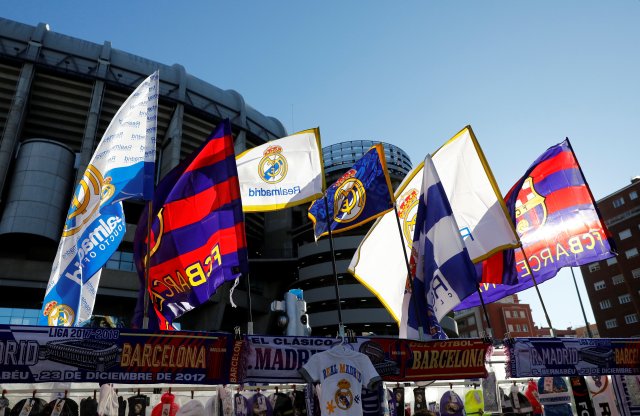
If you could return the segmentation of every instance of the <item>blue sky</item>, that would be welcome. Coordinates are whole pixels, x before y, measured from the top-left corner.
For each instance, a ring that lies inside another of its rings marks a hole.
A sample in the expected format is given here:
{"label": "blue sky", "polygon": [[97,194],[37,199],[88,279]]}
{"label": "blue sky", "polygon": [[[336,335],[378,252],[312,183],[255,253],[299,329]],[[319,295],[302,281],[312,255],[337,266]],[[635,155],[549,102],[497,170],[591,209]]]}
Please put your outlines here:
{"label": "blue sky", "polygon": [[[372,0],[280,1],[121,1],[101,2],[5,0],[0,16],[29,24],[48,23],[53,31],[100,44],[109,39],[112,47],[170,65],[179,62],[187,72],[219,87],[239,91],[248,103],[262,113],[279,118],[290,132],[320,126],[323,144],[356,139],[382,140],[402,147],[416,164],[467,124],[473,127],[503,193],[546,148],[569,137],[596,199],[627,185],[631,177],[640,175],[637,159],[640,147],[635,127],[640,108],[640,61],[638,51],[640,40],[640,0],[596,1],[408,1],[396,2]],[[540,288],[555,328],[584,325],[570,272],[566,270]],[[534,291],[527,291],[520,298],[532,306],[536,324],[547,326]],[[588,321],[595,322],[587,302]],[[575,269],[578,280],[582,281],[579,269]]]}

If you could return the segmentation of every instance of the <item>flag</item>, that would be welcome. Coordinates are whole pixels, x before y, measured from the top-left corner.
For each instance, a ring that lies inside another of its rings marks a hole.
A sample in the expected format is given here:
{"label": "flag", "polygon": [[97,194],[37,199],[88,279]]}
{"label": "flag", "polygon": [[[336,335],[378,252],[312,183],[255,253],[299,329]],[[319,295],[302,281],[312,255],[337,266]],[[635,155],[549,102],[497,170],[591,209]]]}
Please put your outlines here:
{"label": "flag", "polygon": [[273,211],[306,203],[321,197],[325,187],[319,128],[299,132],[290,136],[275,140],[245,151],[236,158],[243,209],[246,212]]}
{"label": "flag", "polygon": [[[532,164],[505,197],[506,204],[522,243],[522,249],[508,250],[489,259],[482,266],[482,290],[485,303],[495,301],[533,286],[532,273],[539,284],[555,276],[561,267],[578,266],[609,258],[615,255],[615,244],[602,220],[590,190],[568,139],[561,143],[548,149]],[[462,309],[480,305],[478,294],[470,297],[455,309]],[[496,284],[513,280],[516,284],[511,286]],[[529,266],[525,263],[524,254],[526,254]]]}
{"label": "flag", "polygon": [[325,197],[328,201],[328,217],[324,198],[313,202],[309,208],[308,215],[314,225],[314,234],[316,239],[328,234],[328,222],[326,218],[330,218],[330,226],[333,234],[349,230],[366,223],[393,209],[393,196],[391,184],[386,165],[386,161],[382,144],[376,144],[369,149],[343,176],[326,190]]}
{"label": "flag", "polygon": [[153,194],[159,75],[155,72],[142,82],[117,111],[99,143],[74,193],[68,213],[46,291],[42,309],[38,321],[39,325],[58,326],[77,326],[91,318],[102,267],[116,250],[126,231],[125,218],[121,201],[129,199],[151,199]]}
{"label": "flag", "polygon": [[[413,291],[409,286],[406,290],[400,327],[400,338],[417,338],[419,323],[433,322],[434,317],[438,322],[463,299],[475,291],[477,286],[476,271],[459,231],[459,228],[431,157],[427,155],[424,162],[422,185],[422,190],[419,199],[412,248],[412,270]],[[437,335],[438,327],[430,326],[429,334]],[[420,314],[420,318],[415,314]]]}
{"label": "flag", "polygon": [[[513,224],[507,214],[505,205],[492,173],[470,126],[467,126],[445,143],[432,157],[459,227],[463,239],[473,261],[480,261],[494,253],[509,247],[516,247],[518,243]],[[419,163],[407,176],[395,193],[396,212],[388,212],[374,224],[359,246],[349,266],[348,270],[381,301],[391,315],[398,323],[402,312],[402,300],[406,282],[407,270],[402,244],[404,244],[406,252],[410,254],[418,199],[421,189],[423,163]],[[402,236],[399,235],[397,221],[401,222]]]}
{"label": "flag", "polygon": [[451,206],[465,244],[474,263],[481,261],[502,250],[518,247],[518,239],[501,194],[489,166],[470,126],[467,126],[441,147],[433,157],[433,162]]}
{"label": "flag", "polygon": [[[350,263],[348,270],[355,277],[373,294],[377,297],[396,321],[400,321],[401,312],[407,274],[407,267],[402,245],[404,243],[406,253],[410,253],[413,240],[413,234],[418,205],[418,201],[422,187],[423,161],[409,172],[395,193],[395,200],[398,216],[394,210],[387,213],[378,219],[363,239]],[[398,219],[402,233],[402,237],[398,230]]]}
{"label": "flag", "polygon": [[[148,283],[147,289],[161,329],[173,329],[172,322],[178,317],[208,300],[223,283],[233,279],[248,271],[248,263],[244,223],[230,122],[225,119],[201,147],[166,175],[158,186],[153,203]],[[134,257],[140,277],[144,283],[144,259],[147,254],[146,242],[148,217],[148,206],[139,220],[134,246]]]}

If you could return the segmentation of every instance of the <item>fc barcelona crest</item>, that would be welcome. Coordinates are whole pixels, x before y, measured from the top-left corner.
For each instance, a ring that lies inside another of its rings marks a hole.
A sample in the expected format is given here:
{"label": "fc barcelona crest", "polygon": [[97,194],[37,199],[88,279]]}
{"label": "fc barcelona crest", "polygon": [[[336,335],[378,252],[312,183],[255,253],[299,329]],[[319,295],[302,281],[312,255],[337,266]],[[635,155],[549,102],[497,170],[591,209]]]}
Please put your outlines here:
{"label": "fc barcelona crest", "polygon": [[520,191],[515,205],[516,227],[517,231],[520,236],[524,235],[529,229],[539,227],[545,224],[547,217],[547,208],[545,202],[546,198],[541,195],[535,190],[532,178],[528,177],[525,181]]}

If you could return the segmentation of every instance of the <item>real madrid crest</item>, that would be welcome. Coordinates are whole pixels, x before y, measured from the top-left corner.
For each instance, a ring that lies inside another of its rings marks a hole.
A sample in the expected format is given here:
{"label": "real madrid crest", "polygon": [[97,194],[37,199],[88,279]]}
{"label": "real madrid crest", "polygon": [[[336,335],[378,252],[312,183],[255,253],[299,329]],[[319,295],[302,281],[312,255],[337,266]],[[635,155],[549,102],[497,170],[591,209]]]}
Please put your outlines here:
{"label": "real madrid crest", "polygon": [[354,177],[357,172],[353,169],[349,169],[337,182],[337,188],[334,195],[334,220],[340,223],[348,223],[355,220],[363,211],[366,203],[366,193],[365,188],[361,181]]}
{"label": "real madrid crest", "polygon": [[51,301],[44,307],[43,315],[48,316],[48,326],[60,326],[69,327],[73,325],[75,319],[75,315],[74,311],[69,305],[59,304],[55,301]]}
{"label": "real madrid crest", "polygon": [[416,220],[418,203],[418,192],[416,188],[411,188],[400,197],[400,202],[398,210],[398,216],[401,221],[403,234],[411,249],[413,242],[413,238]]}
{"label": "real madrid crest", "polygon": [[336,391],[334,396],[337,407],[343,410],[348,410],[352,406],[353,402],[353,395],[350,389],[351,385],[349,381],[345,379],[341,379],[337,384],[338,388]]}
{"label": "real madrid crest", "polygon": [[546,222],[547,214],[547,208],[545,202],[546,198],[541,195],[535,190],[532,178],[528,177],[525,181],[519,194],[515,206],[516,228],[519,235],[521,236],[531,228],[542,226]]}
{"label": "real madrid crest", "polygon": [[281,146],[275,145],[274,146],[270,146],[263,152],[263,156],[258,165],[258,173],[261,179],[265,182],[271,184],[277,183],[283,180],[286,176],[288,169],[286,158],[282,154],[283,150]]}

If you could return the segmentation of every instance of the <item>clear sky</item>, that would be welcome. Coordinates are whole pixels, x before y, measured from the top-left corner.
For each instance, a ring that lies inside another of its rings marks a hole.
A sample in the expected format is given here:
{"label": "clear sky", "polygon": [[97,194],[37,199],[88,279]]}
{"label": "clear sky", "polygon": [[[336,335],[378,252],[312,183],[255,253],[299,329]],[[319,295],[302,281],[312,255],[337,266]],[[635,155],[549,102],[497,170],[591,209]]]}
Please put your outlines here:
{"label": "clear sky", "polygon": [[[367,139],[390,142],[404,149],[416,164],[467,124],[472,125],[502,191],[506,192],[522,173],[547,148],[569,137],[596,199],[601,198],[628,184],[631,177],[640,175],[638,137],[635,126],[640,114],[640,0],[432,1],[326,0],[322,1],[286,0],[88,1],[3,0],[0,16],[29,24],[48,23],[53,31],[101,44],[108,39],[112,47],[169,65],[179,63],[191,74],[221,88],[238,90],[256,110],[281,120],[289,132],[320,126],[324,146],[344,140]],[[539,286],[555,328],[585,325],[569,270],[564,270],[554,279]],[[531,290],[521,295],[522,300],[531,304],[536,324],[547,326],[536,294]],[[579,269],[575,269],[590,323],[594,323]]]}

